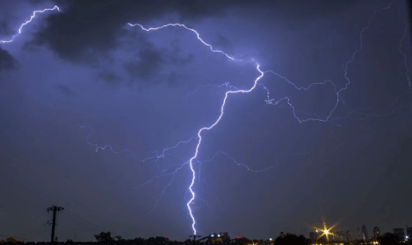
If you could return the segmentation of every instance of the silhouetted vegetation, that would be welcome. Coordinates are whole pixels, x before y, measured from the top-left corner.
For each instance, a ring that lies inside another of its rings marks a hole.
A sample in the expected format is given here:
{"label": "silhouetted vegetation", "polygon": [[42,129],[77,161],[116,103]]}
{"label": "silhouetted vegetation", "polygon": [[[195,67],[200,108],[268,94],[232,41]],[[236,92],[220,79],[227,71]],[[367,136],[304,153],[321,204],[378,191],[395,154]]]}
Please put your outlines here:
{"label": "silhouetted vegetation", "polygon": [[391,233],[386,233],[384,234],[378,238],[380,245],[397,245],[399,241],[398,242],[398,237]]}
{"label": "silhouetted vegetation", "polygon": [[298,236],[294,234],[291,234],[287,233],[286,235],[282,235],[275,239],[275,241],[274,245],[304,245],[309,244],[309,240],[307,239],[302,235]]}
{"label": "silhouetted vegetation", "polygon": [[101,232],[100,234],[94,235],[97,241],[100,242],[105,243],[109,243],[113,241],[114,241],[114,240],[111,235],[111,232]]}

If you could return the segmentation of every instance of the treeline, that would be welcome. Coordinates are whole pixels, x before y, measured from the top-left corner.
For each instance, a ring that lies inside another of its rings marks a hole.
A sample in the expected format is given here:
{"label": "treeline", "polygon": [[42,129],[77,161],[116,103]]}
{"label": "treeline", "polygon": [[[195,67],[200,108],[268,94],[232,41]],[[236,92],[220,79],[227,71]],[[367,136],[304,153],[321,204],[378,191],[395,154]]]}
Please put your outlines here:
{"label": "treeline", "polygon": [[275,245],[305,245],[310,244],[310,240],[306,238],[306,237],[302,235],[298,236],[297,235],[288,233],[285,236],[282,232],[280,235],[280,236],[275,239],[274,244]]}

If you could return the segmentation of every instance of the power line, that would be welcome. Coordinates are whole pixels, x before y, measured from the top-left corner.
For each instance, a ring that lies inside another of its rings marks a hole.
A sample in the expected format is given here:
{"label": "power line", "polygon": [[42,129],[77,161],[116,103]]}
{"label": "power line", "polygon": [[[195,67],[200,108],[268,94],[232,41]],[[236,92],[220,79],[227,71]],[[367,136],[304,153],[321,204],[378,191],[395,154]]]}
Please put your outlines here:
{"label": "power line", "polygon": [[18,240],[25,241],[30,240],[30,235],[34,234],[35,233],[39,231],[37,230],[41,230],[46,224],[42,224],[44,225],[39,226],[27,233],[25,233],[21,236],[13,236],[7,235],[9,236],[4,235],[0,235],[0,237],[4,237],[7,238],[12,237]]}
{"label": "power line", "polygon": [[90,222],[84,219],[77,215],[70,212],[71,211],[66,211],[66,213],[74,217],[75,217],[80,220],[91,225],[99,228],[101,229],[103,228]]}
{"label": "power line", "polygon": [[[93,234],[97,233],[95,232],[97,231],[101,231],[101,230],[84,223],[77,220],[70,216],[66,213],[63,213],[62,217],[64,221],[70,221],[70,227],[75,227],[81,229],[81,230],[85,236],[86,235],[91,238],[92,241],[94,238]],[[67,224],[67,222],[64,223]]]}
{"label": "power line", "polygon": [[74,218],[89,225],[99,229],[102,230],[107,230],[103,228],[88,221],[70,212],[66,210],[65,211],[66,215],[69,215]]}
{"label": "power line", "polygon": [[99,229],[100,231],[100,228],[93,225],[91,225],[78,219],[73,216],[70,215],[66,213],[67,214],[64,214],[65,217],[72,221],[85,227],[92,228],[93,230],[97,230]]}
{"label": "power line", "polygon": [[67,214],[63,214],[63,218],[64,217],[73,222],[79,225],[83,225],[81,226],[91,229],[93,229],[93,231],[99,230],[101,229],[91,226],[90,225],[80,221],[72,217]]}
{"label": "power line", "polygon": [[[33,229],[32,229],[25,233],[21,234],[17,236],[6,235],[0,234],[0,237],[8,238],[11,237],[15,238],[21,241],[26,241],[31,239],[28,239],[28,236],[34,233],[43,228],[46,224],[42,224],[39,226],[37,226]],[[45,219],[46,217],[45,218],[46,211],[45,211],[35,216],[37,217],[30,219],[37,222],[40,220],[40,218]]]}
{"label": "power line", "polygon": [[32,234],[28,237],[30,239],[24,239],[27,240],[34,240],[34,238],[35,238],[40,234],[45,232],[51,225],[52,224],[48,224],[46,223],[43,227]]}

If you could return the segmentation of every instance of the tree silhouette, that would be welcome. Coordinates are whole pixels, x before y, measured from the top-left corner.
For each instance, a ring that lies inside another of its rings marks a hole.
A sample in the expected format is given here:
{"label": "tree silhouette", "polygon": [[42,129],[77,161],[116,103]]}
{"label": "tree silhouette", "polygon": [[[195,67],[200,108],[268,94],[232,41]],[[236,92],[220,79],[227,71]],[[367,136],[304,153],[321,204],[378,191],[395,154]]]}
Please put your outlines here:
{"label": "tree silhouette", "polygon": [[306,245],[310,242],[302,235],[298,236],[294,234],[287,233],[285,236],[282,235],[275,239],[274,245]]}
{"label": "tree silhouette", "polygon": [[12,237],[8,237],[6,240],[7,243],[15,243],[20,242],[20,241]]}
{"label": "tree silhouette", "polygon": [[95,237],[98,242],[104,242],[104,243],[108,242],[112,242],[113,240],[112,235],[111,237],[111,232],[101,232],[101,233],[96,235],[96,234],[94,235]]}
{"label": "tree silhouette", "polygon": [[398,243],[398,237],[391,233],[386,233],[384,234],[378,238],[380,245],[397,245]]}

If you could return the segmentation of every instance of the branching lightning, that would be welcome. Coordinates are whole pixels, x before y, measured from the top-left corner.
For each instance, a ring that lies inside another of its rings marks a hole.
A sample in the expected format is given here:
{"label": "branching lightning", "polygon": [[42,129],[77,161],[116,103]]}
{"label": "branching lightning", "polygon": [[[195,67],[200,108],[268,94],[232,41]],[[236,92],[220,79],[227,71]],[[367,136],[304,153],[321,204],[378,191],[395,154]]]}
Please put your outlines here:
{"label": "branching lightning", "polygon": [[[285,77],[271,70],[265,71],[273,74],[278,77],[284,80],[298,90],[308,90],[312,87],[316,85],[320,85],[331,84],[334,88],[336,95],[336,101],[332,109],[329,113],[324,119],[317,117],[310,117],[303,119],[298,116],[296,108],[292,104],[287,96],[282,98],[277,101],[269,98],[270,93],[265,86],[264,89],[266,89],[268,97],[265,103],[272,105],[277,105],[284,100],[292,109],[293,114],[300,124],[301,123],[310,121],[329,122],[333,114],[341,102],[345,105],[345,101],[342,98],[341,93],[347,89],[351,82],[350,78],[348,76],[348,70],[349,64],[353,62],[355,59],[356,54],[360,52],[363,48],[363,35],[365,31],[369,28],[373,19],[376,15],[378,13],[391,8],[391,5],[395,2],[391,2],[388,6],[379,10],[375,11],[372,16],[369,20],[367,26],[361,29],[359,43],[359,48],[352,53],[351,59],[346,62],[344,66],[344,77],[346,81],[345,85],[342,88],[338,89],[336,85],[332,81],[328,80],[320,83],[313,83],[306,87],[300,87],[295,84]],[[350,111],[353,112],[353,110]]]}
{"label": "branching lightning", "polygon": [[[255,170],[244,164],[240,163],[233,157],[222,151],[217,152],[211,159],[202,161],[198,160],[199,151],[201,146],[203,133],[212,129],[219,123],[224,115],[226,102],[230,95],[251,93],[258,86],[262,87],[266,92],[266,97],[265,102],[269,105],[280,105],[285,104],[292,109],[292,113],[299,123],[309,122],[307,121],[329,122],[339,126],[332,118],[338,118],[345,121],[353,114],[360,114],[366,117],[377,116],[368,114],[361,112],[365,109],[358,110],[354,110],[346,105],[341,93],[348,89],[351,81],[348,75],[349,64],[353,62],[357,53],[363,49],[363,37],[364,33],[370,26],[373,19],[379,12],[390,9],[393,1],[388,6],[374,12],[367,25],[360,31],[359,48],[352,53],[351,57],[344,65],[344,78],[346,81],[344,86],[340,87],[329,79],[322,82],[313,83],[305,87],[298,86],[285,77],[272,70],[262,71],[258,62],[254,59],[238,59],[220,50],[214,49],[213,46],[203,40],[198,31],[179,23],[170,23],[157,27],[146,28],[140,24],[135,24],[127,23],[131,27],[139,27],[145,32],[155,31],[169,27],[176,27],[183,28],[195,34],[198,40],[212,52],[223,55],[232,61],[252,63],[255,67],[258,75],[249,89],[238,89],[228,83],[217,85],[201,85],[194,91],[188,94],[186,97],[195,92],[202,87],[225,87],[231,90],[226,91],[220,109],[220,113],[217,119],[209,126],[200,128],[195,136],[187,140],[181,141],[173,146],[164,149],[160,151],[151,151],[153,155],[145,158],[139,158],[134,155],[132,151],[125,149],[117,151],[110,145],[99,146],[99,144],[90,142],[90,138],[93,132],[93,128],[77,125],[83,129],[90,128],[91,132],[87,135],[87,144],[95,148],[96,154],[100,150],[109,150],[115,154],[127,153],[134,159],[140,162],[155,161],[166,157],[167,153],[183,144],[188,144],[196,139],[197,141],[194,153],[191,158],[182,164],[170,166],[154,177],[141,185],[141,187],[160,177],[169,176],[173,176],[156,201],[151,213],[155,208],[167,189],[172,183],[177,172],[188,164],[192,174],[191,182],[187,190],[191,196],[190,200],[186,204],[191,219],[193,232],[196,236],[196,221],[191,206],[198,195],[194,192],[194,187],[196,179],[196,172],[194,168],[194,163],[197,162],[200,164],[214,160],[219,155],[223,155],[227,157],[237,165],[245,168],[245,169],[254,173],[259,173],[274,168],[276,165],[260,170]],[[321,86],[329,84],[333,87],[336,97],[336,101],[326,117],[321,118],[316,115],[310,115],[300,111],[295,108],[288,96],[282,98],[277,100],[271,98],[269,89],[263,83],[259,83],[266,73],[272,74],[280,78],[299,91],[303,90],[305,91],[317,86]],[[0,44],[9,43],[13,42],[17,36],[21,34],[24,27],[30,23],[35,18],[37,14],[56,10],[61,12],[58,6],[34,11],[29,20],[21,24],[17,33],[8,40],[0,40]],[[408,86],[412,88],[412,83],[410,79],[406,53],[402,51],[402,44],[406,36],[408,26],[405,27],[404,34],[399,44],[399,52],[403,55],[406,71],[405,75],[408,82]],[[333,115],[340,104],[346,107],[350,113],[345,117],[337,117]],[[391,108],[398,102],[399,96],[389,107],[390,114],[392,112]],[[298,113],[306,115],[305,118],[298,117]],[[276,162],[279,162],[279,155]]]}
{"label": "branching lightning", "polygon": [[205,163],[213,161],[218,155],[222,155],[228,158],[229,159],[238,166],[240,166],[244,168],[248,171],[255,173],[261,173],[274,168],[279,164],[280,160],[281,157],[290,156],[300,156],[308,154],[306,153],[297,154],[291,155],[278,155],[276,159],[276,164],[260,170],[253,169],[251,168],[247,165],[243,163],[238,162],[233,156],[231,156],[225,152],[221,151],[217,151],[210,159],[199,161],[199,163]]}
{"label": "branching lightning", "polygon": [[182,165],[180,168],[176,169],[172,175],[172,177],[168,184],[165,186],[161,193],[159,197],[156,201],[153,208],[150,210],[149,214],[153,212],[156,208],[159,201],[160,202],[167,188],[171,185],[174,180],[175,176],[175,173],[182,168],[184,167]]}
{"label": "branching lightning", "polygon": [[88,135],[86,139],[87,144],[95,148],[95,152],[98,153],[100,149],[102,151],[108,149],[113,153],[116,154],[121,154],[126,153],[128,154],[135,160],[143,163],[152,160],[156,161],[160,159],[165,157],[168,152],[169,151],[176,148],[182,144],[186,144],[191,142],[192,140],[198,138],[196,137],[191,137],[190,139],[186,140],[180,141],[176,144],[173,146],[166,148],[164,148],[159,154],[159,151],[153,151],[150,153],[155,153],[155,155],[144,158],[138,158],[131,150],[127,149],[123,149],[119,151],[114,150],[112,145],[106,144],[108,145],[100,146],[99,144],[90,142],[89,138],[92,136],[93,132],[94,131],[92,127],[88,126],[77,125],[79,128],[84,129],[90,128],[90,132],[91,131]]}
{"label": "branching lightning", "polygon": [[17,34],[13,35],[9,40],[0,40],[1,45],[2,44],[5,43],[9,43],[13,42],[16,37],[22,33],[22,29],[28,24],[32,22],[32,21],[36,16],[36,14],[44,13],[44,12],[57,10],[57,11],[61,12],[58,6],[54,6],[53,8],[48,8],[41,10],[37,10],[33,11],[33,13],[30,18],[30,19],[21,24],[18,30]]}
{"label": "branching lightning", "polygon": [[399,52],[403,55],[404,59],[404,65],[406,70],[405,72],[405,76],[408,82],[408,86],[411,87],[412,87],[412,83],[410,78],[409,75],[409,69],[407,63],[407,57],[406,53],[402,51],[402,45],[406,36],[408,28],[409,30],[410,24],[409,24],[405,26],[404,33],[402,38],[399,43]]}

